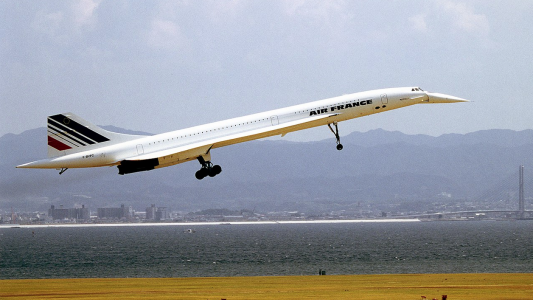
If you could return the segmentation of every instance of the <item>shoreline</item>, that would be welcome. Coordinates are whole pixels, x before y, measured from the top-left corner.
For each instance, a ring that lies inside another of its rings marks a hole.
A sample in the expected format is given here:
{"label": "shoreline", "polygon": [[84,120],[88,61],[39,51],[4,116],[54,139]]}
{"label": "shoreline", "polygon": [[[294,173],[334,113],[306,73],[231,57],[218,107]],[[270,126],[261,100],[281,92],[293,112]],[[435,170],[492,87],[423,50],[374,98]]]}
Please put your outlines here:
{"label": "shoreline", "polygon": [[354,223],[386,223],[409,222],[422,222],[417,219],[361,219],[359,220],[327,220],[305,221],[267,221],[225,222],[195,222],[173,223],[110,223],[88,224],[40,224],[30,225],[8,224],[1,224],[0,229],[32,228],[57,228],[70,227],[74,228],[81,227],[114,227],[157,226],[195,226],[218,225],[268,225],[291,224],[331,224]]}

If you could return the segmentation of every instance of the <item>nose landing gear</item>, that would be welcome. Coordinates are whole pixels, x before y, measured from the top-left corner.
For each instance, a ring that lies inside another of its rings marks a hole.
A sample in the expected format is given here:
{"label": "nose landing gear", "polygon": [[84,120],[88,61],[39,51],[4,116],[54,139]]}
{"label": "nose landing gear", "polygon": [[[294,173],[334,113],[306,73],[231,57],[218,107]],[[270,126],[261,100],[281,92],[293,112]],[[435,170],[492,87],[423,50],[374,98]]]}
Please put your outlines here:
{"label": "nose landing gear", "polygon": [[195,177],[199,180],[200,180],[208,176],[213,177],[221,173],[222,169],[219,165],[213,165],[210,161],[206,161],[202,156],[200,156],[197,158],[200,163],[202,166],[200,170],[199,170],[195,173]]}
{"label": "nose landing gear", "polygon": [[[336,142],[337,144],[336,149],[340,151],[341,150],[343,149],[343,145],[340,142],[340,137],[338,131],[338,127],[337,122],[333,122],[328,124],[328,126],[331,131],[335,136],[336,138]],[[331,124],[333,124],[335,127],[335,131],[331,126]]]}

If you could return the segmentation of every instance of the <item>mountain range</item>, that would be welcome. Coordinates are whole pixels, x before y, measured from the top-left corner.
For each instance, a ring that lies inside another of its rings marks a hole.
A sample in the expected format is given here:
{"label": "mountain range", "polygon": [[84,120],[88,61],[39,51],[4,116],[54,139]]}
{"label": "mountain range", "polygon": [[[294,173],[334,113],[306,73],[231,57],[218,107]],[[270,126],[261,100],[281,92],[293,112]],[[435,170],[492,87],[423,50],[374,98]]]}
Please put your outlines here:
{"label": "mountain range", "polygon": [[[118,207],[122,204],[141,211],[152,204],[186,212],[212,208],[247,209],[266,212],[271,211],[295,210],[311,213],[369,208],[384,204],[418,206],[445,200],[451,203],[492,203],[496,208],[501,202],[515,201],[518,188],[518,166],[526,165],[526,196],[533,192],[527,170],[533,166],[533,130],[516,131],[508,130],[487,130],[464,134],[447,134],[436,137],[425,135],[412,135],[378,129],[365,132],[354,132],[341,138],[345,149],[337,152],[334,139],[310,142],[289,142],[281,140],[260,140],[217,149],[212,154],[213,162],[222,166],[223,171],[219,176],[198,181],[193,175],[200,165],[194,161],[171,167],[120,176],[116,167],[89,169],[70,169],[60,176],[56,170],[14,169],[17,165],[46,157],[46,128],[38,128],[18,134],[6,134],[0,138],[0,211],[12,209],[27,211],[45,210],[51,205],[69,207],[83,204],[93,210],[99,207]],[[139,133],[113,127],[102,126],[109,130],[126,133]]]}

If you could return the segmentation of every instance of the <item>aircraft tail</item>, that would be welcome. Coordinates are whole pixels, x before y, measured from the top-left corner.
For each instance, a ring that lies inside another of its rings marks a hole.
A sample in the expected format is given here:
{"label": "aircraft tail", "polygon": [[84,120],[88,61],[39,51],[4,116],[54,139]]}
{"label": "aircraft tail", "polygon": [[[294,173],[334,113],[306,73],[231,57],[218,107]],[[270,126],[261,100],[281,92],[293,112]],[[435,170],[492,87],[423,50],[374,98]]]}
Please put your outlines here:
{"label": "aircraft tail", "polygon": [[105,130],[87,121],[72,113],[64,113],[50,116],[47,119],[48,151],[48,157],[55,157],[73,153],[80,152],[140,138],[144,136],[138,135],[130,135],[117,133]]}

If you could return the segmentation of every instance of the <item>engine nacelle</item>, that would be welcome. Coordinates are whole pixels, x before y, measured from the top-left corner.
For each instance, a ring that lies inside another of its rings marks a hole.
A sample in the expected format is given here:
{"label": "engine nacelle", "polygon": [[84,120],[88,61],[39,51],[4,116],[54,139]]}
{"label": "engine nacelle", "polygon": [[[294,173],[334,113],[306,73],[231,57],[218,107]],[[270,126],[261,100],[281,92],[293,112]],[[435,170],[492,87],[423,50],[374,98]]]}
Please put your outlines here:
{"label": "engine nacelle", "polygon": [[145,171],[153,170],[155,167],[159,165],[159,160],[156,158],[152,159],[135,161],[133,160],[125,160],[121,161],[120,165],[118,165],[119,173],[121,175],[138,172]]}

